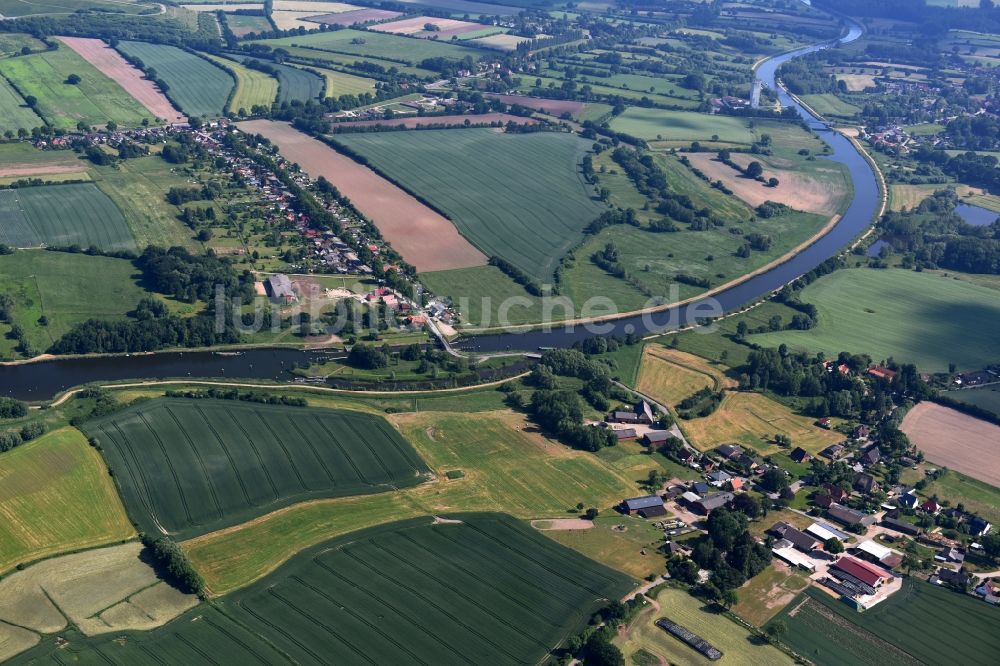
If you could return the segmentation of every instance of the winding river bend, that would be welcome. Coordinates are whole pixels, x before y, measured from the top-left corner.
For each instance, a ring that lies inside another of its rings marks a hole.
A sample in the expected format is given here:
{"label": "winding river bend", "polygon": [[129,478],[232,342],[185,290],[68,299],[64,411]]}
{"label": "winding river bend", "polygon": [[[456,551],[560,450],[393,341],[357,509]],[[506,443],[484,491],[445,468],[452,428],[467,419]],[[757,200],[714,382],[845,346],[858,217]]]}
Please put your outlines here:
{"label": "winding river bend", "polygon": [[[323,353],[268,349],[252,349],[233,356],[206,352],[180,352],[108,357],[60,359],[28,364],[0,366],[0,394],[35,401],[45,400],[66,389],[90,382],[148,378],[223,377],[236,378],[287,379],[289,370],[297,363],[307,362]],[[715,299],[725,312],[730,312],[763,297],[814,268],[839,252],[870,225],[880,205],[880,194],[874,172],[865,158],[850,140],[830,128],[775,84],[776,71],[785,61],[831,46],[834,42],[824,42],[773,57],[762,62],[756,70],[756,78],[777,92],[782,105],[795,108],[811,130],[830,146],[832,153],[824,158],[843,164],[849,172],[854,190],[853,200],[836,225],[824,236],[785,262],[715,295]],[[595,334],[654,334],[690,324],[705,313],[698,299],[684,306],[649,315],[624,318],[604,323],[600,328],[577,326],[570,328],[554,325],[551,331],[514,332],[460,339],[455,347],[468,351],[495,352],[509,350],[533,350],[539,347],[565,347]],[[838,41],[846,43],[859,38],[863,31],[857,24],[848,21],[848,33]]]}

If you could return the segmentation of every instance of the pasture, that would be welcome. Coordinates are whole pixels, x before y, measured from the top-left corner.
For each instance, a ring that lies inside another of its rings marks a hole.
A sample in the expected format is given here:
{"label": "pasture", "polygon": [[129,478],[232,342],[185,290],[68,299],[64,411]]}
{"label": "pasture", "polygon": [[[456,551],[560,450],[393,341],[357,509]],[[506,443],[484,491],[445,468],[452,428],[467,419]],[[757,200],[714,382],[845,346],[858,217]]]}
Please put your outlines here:
{"label": "pasture", "polygon": [[[666,555],[658,549],[663,542],[663,531],[639,516],[626,516],[610,512],[591,522],[581,518],[559,521],[538,521],[533,524],[548,537],[593,559],[637,579],[662,573],[666,564]],[[580,524],[593,526],[585,529]]]}
{"label": "pasture", "polygon": [[802,300],[816,305],[819,313],[817,325],[807,332],[782,331],[751,336],[753,342],[766,347],[776,347],[783,342],[793,350],[821,351],[834,358],[839,352],[866,353],[876,360],[892,357],[899,362],[915,363],[920,371],[944,372],[952,362],[960,369],[982,368],[984,364],[1000,360],[1000,352],[993,331],[981,324],[985,321],[997,321],[1000,316],[1000,291],[943,276],[897,269],[849,269],[835,272],[812,283],[802,291]]}
{"label": "pasture", "polygon": [[139,58],[146,66],[155,69],[158,77],[168,85],[167,96],[188,116],[217,117],[224,115],[226,102],[236,82],[229,73],[201,57],[173,46],[131,41],[121,41],[117,49],[130,57]]}
{"label": "pasture", "polygon": [[79,245],[84,248],[92,246],[104,250],[135,250],[136,246],[132,234],[124,217],[113,201],[92,183],[72,183],[0,190],[0,215],[5,220],[0,230],[0,242],[16,247],[61,246]]}
{"label": "pasture", "polygon": [[[53,128],[74,129],[81,122],[91,126],[103,126],[110,121],[129,126],[139,126],[144,118],[151,119],[155,117],[120,85],[92,65],[69,47],[8,59],[0,59],[0,73],[12,83],[23,97],[34,96],[37,100],[37,110]],[[66,79],[75,73],[81,80],[76,84],[69,84]]]}
{"label": "pasture", "polygon": [[948,589],[910,578],[904,580],[903,588],[883,602],[863,613],[859,613],[820,590],[810,588],[777,616],[789,628],[781,640],[816,663],[843,663],[889,666],[918,663],[935,664],[946,663],[991,664],[1000,645],[1000,634],[992,630],[995,620],[994,614],[981,601]]}
{"label": "pasture", "polygon": [[[0,258],[0,293],[8,293],[14,299],[13,322],[21,327],[30,346],[36,354],[44,351],[76,324],[91,318],[104,319],[118,319],[134,308],[141,298],[150,295],[137,283],[138,272],[131,262],[122,259],[40,250],[23,250]],[[4,337],[0,339],[0,356],[13,357],[14,341]],[[0,323],[0,330],[7,332],[9,326]]]}
{"label": "pasture", "polygon": [[1000,486],[1000,426],[985,421],[944,406],[925,400],[912,408],[906,415],[900,427],[909,437],[912,443],[923,452],[928,461],[947,467],[994,486]]}
{"label": "pasture", "polygon": [[[114,542],[132,537],[134,532],[101,458],[77,429],[64,428],[53,431],[3,454],[3,463],[0,467],[0,574],[4,574],[16,565],[65,552]],[[0,611],[0,620],[11,620]],[[0,587],[0,599],[7,597]]]}
{"label": "pasture", "polygon": [[[300,550],[328,538],[392,520],[455,511],[503,511],[519,518],[564,517],[579,501],[604,511],[635,491],[635,481],[646,477],[650,468],[620,470],[587,452],[574,451],[538,433],[522,416],[506,410],[471,414],[458,411],[465,399],[450,398],[436,411],[392,415],[392,420],[433,471],[438,481],[393,493],[318,501],[289,507],[258,520],[184,542],[183,546],[215,594],[223,594],[259,579]],[[463,478],[447,480],[446,471],[462,470]],[[420,410],[431,409],[425,403]]]}
{"label": "pasture", "polygon": [[242,122],[238,126],[242,131],[261,134],[276,144],[285,158],[297,163],[313,178],[324,175],[367,217],[373,221],[381,233],[404,258],[421,272],[478,266],[486,264],[486,257],[463,237],[449,220],[377,174],[323,143],[296,130],[287,124],[263,120]]}
{"label": "pasture", "polygon": [[234,35],[238,37],[243,37],[251,33],[259,33],[268,32],[273,29],[265,16],[242,15],[233,13],[225,13],[224,18],[225,22]]}
{"label": "pasture", "polygon": [[802,95],[801,98],[805,103],[815,111],[822,116],[834,116],[846,118],[854,118],[861,109],[857,106],[843,100],[833,93],[825,93],[821,94],[810,94]]}
{"label": "pasture", "polygon": [[661,590],[654,598],[659,607],[650,605],[638,615],[623,633],[613,641],[623,651],[628,664],[637,664],[636,654],[643,650],[657,656],[661,662],[681,666],[707,666],[713,662],[654,624],[657,619],[666,618],[697,634],[722,652],[721,663],[744,664],[793,664],[792,659],[772,646],[760,641],[755,641],[746,629],[687,593],[685,590],[667,587]]}
{"label": "pasture", "polygon": [[167,532],[178,538],[189,538],[254,518],[296,502],[311,499],[382,492],[415,485],[427,479],[427,468],[407,443],[384,420],[372,415],[342,410],[328,410],[238,402],[165,398],[140,404],[84,425],[84,432],[100,441],[131,515],[147,532]]}
{"label": "pasture", "polygon": [[135,3],[125,0],[0,0],[0,15],[7,17],[23,17],[39,15],[50,15],[71,14],[78,11],[93,10],[129,14],[156,13],[150,5]]}
{"label": "pasture", "polygon": [[748,119],[731,116],[712,115],[704,113],[636,107],[631,107],[611,121],[611,129],[647,140],[657,140],[686,142],[699,141],[704,143],[713,141],[712,137],[717,135],[717,142],[733,144],[751,144],[758,138],[756,132],[748,127]]}
{"label": "pasture", "polygon": [[702,358],[683,352],[673,350],[658,344],[651,344],[644,347],[636,388],[640,391],[667,405],[673,405],[704,388],[710,388],[715,391],[736,386],[736,382],[725,375],[726,367],[711,365]]}
{"label": "pasture", "polygon": [[265,40],[260,43],[276,48],[284,46],[298,46],[350,55],[373,56],[410,65],[418,64],[425,59],[438,57],[458,61],[470,55],[474,60],[483,55],[483,51],[476,49],[433,40],[423,40],[417,41],[401,36],[375,32],[345,29],[341,30]]}
{"label": "pasture", "polygon": [[[538,663],[570,634],[584,625],[592,613],[611,599],[617,599],[630,588],[629,579],[549,540],[522,523],[502,515],[452,514],[439,524],[428,519],[413,520],[342,537],[301,554],[268,578],[228,599],[236,616],[296,661],[305,662],[319,649],[332,663],[349,663],[362,654],[377,663]],[[308,619],[338,617],[336,624]]]}
{"label": "pasture", "polygon": [[[486,328],[504,323],[515,325],[542,321],[542,300],[529,294],[523,287],[494,266],[478,266],[474,267],[422,273],[420,279],[423,285],[438,297],[451,299],[459,309],[461,326]],[[504,316],[504,322],[500,320],[501,311]]]}
{"label": "pasture", "polygon": [[44,121],[29,107],[20,95],[4,78],[0,77],[0,133],[5,133],[9,131],[15,133],[21,129],[27,130],[44,125]]}
{"label": "pasture", "polygon": [[[782,561],[775,558],[769,567],[748,581],[737,590],[739,601],[732,609],[734,613],[755,626],[761,627],[779,612],[810,584],[806,574],[797,569],[793,569]],[[773,524],[773,519],[767,519],[767,525]]]}
{"label": "pasture", "polygon": [[427,130],[429,131],[336,135],[336,142],[365,157],[372,165],[411,192],[416,192],[449,217],[463,234],[487,256],[499,255],[542,284],[550,281],[560,258],[583,238],[583,229],[605,209],[594,200],[580,173],[580,163],[590,144],[565,133],[506,134],[486,129]]}
{"label": "pasture", "polygon": [[221,66],[232,70],[236,77],[236,87],[227,107],[226,111],[238,113],[241,108],[248,113],[256,106],[262,106],[269,109],[278,97],[279,84],[278,80],[263,72],[252,69],[230,59],[206,54],[207,57]]}
{"label": "pasture", "polygon": [[376,80],[330,69],[320,68],[309,68],[324,77],[325,82],[324,93],[326,97],[337,98],[344,95],[360,95],[366,93],[375,93]]}

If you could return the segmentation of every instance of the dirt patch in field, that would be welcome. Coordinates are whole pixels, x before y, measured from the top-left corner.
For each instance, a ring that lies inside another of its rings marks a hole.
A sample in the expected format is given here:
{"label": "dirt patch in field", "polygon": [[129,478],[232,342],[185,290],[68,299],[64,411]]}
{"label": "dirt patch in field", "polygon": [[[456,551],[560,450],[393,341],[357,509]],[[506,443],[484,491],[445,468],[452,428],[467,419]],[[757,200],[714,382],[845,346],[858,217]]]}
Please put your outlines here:
{"label": "dirt patch in field", "polygon": [[537,520],[532,521],[531,525],[540,531],[559,530],[585,530],[594,528],[594,523],[588,520],[576,519],[559,519]]}
{"label": "dirt patch in field", "polygon": [[377,174],[323,143],[296,130],[286,123],[258,120],[238,123],[238,127],[245,132],[261,134],[276,144],[284,157],[296,163],[313,178],[323,175],[380,229],[382,234],[403,257],[419,271],[425,272],[485,265],[487,257],[460,235],[451,221],[421,203],[415,198]]}
{"label": "dirt patch in field", "polygon": [[[778,186],[770,187],[756,180],[745,177],[737,170],[719,161],[713,153],[691,153],[686,155],[692,164],[713,181],[720,180],[738,197],[751,206],[756,207],[768,200],[787,205],[797,210],[826,215],[835,214],[844,194],[844,187],[815,179],[804,174],[766,166],[762,177],[766,180],[774,176],[780,181]],[[755,158],[750,155],[732,154],[731,160],[744,168]]]}
{"label": "dirt patch in field", "polygon": [[[419,16],[380,24],[369,28],[374,31],[428,38],[449,39],[451,37],[481,30],[487,27],[481,24],[453,19],[425,16]],[[436,26],[438,30],[429,31],[424,28],[429,24]]]}
{"label": "dirt patch in field", "polygon": [[909,411],[901,424],[901,428],[924,454],[928,460],[994,486],[1000,486],[1000,427],[952,409],[925,400]]}
{"label": "dirt patch in field", "polygon": [[557,100],[526,96],[522,95],[507,95],[489,94],[487,96],[501,101],[506,104],[515,104],[523,107],[545,112],[546,113],[557,116],[567,112],[574,115],[582,111],[586,105],[582,102],[567,100]]}
{"label": "dirt patch in field", "polygon": [[398,17],[403,13],[394,11],[378,9],[359,9],[357,10],[327,14],[310,17],[310,22],[329,25],[348,26],[358,23],[367,23],[375,21],[381,21]]}
{"label": "dirt patch in field", "polygon": [[74,37],[59,37],[60,40],[104,74],[116,82],[152,114],[156,118],[162,119],[169,123],[179,123],[186,122],[187,118],[173,107],[164,94],[150,81],[144,78],[141,72],[132,66],[116,51],[98,39]]}
{"label": "dirt patch in field", "polygon": [[0,177],[35,177],[45,175],[73,173],[78,173],[86,171],[86,166],[82,162],[77,164],[26,165],[0,165]]}
{"label": "dirt patch in field", "polygon": [[504,113],[491,113],[471,115],[451,115],[395,118],[391,120],[373,120],[340,122],[333,124],[334,130],[341,127],[366,127],[375,126],[415,128],[424,126],[443,125],[461,125],[467,121],[472,125],[490,124],[498,122],[505,124],[511,122],[518,124],[537,124],[537,120],[530,118]]}

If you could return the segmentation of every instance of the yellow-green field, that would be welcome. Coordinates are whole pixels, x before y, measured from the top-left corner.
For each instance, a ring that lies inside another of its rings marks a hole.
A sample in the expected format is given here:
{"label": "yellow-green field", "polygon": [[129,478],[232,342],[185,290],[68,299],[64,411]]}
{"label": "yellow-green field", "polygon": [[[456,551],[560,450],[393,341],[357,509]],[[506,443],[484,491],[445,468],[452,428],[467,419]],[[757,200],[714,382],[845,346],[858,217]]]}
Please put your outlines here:
{"label": "yellow-green field", "polygon": [[375,87],[375,80],[329,69],[310,67],[309,69],[321,75],[325,80],[325,96],[335,98],[345,95],[360,95],[364,93],[374,93]]}
{"label": "yellow-green field", "polygon": [[207,58],[234,72],[236,76],[236,88],[228,105],[227,111],[237,113],[243,108],[248,114],[254,106],[262,106],[269,109],[276,99],[278,94],[278,80],[263,72],[252,69],[234,61],[222,57],[205,54]]}
{"label": "yellow-green field", "polygon": [[[732,611],[755,626],[761,627],[792,601],[796,595],[806,588],[809,583],[807,576],[800,572],[791,569],[788,565],[776,560],[772,565],[753,578],[737,590],[739,602],[733,607]],[[770,525],[775,521],[769,520],[765,521]]]}
{"label": "yellow-green field", "polygon": [[62,552],[110,543],[130,538],[135,534],[99,453],[88,445],[86,438],[75,428],[62,428],[3,454],[0,466],[0,573],[16,565]]}
{"label": "yellow-green field", "polygon": [[[605,510],[637,491],[633,476],[614,468],[591,454],[572,450],[539,434],[521,417],[508,410],[473,414],[443,412],[399,414],[390,417],[438,477],[433,482],[395,493],[299,504],[241,525],[183,542],[183,546],[215,595],[243,586],[263,576],[303,548],[329,538],[374,525],[416,516],[465,511],[500,511],[522,518],[564,517],[579,502]],[[465,476],[449,481],[445,472],[461,470]]]}
{"label": "yellow-green field", "polygon": [[724,366],[714,366],[698,356],[670,349],[661,345],[653,344],[644,348],[637,386],[638,390],[666,405],[671,406],[704,388],[711,388],[717,391],[723,388],[735,387],[735,382],[724,375]]}
{"label": "yellow-green field", "polygon": [[720,663],[741,664],[765,664],[769,666],[793,663],[792,659],[771,645],[757,641],[747,630],[681,589],[665,588],[658,593],[655,606],[650,604],[614,642],[623,652],[629,664],[637,663],[634,656],[641,649],[658,657],[660,662],[680,666],[708,666],[714,663],[681,641],[655,625],[656,619],[665,618],[693,632],[723,653]]}
{"label": "yellow-green field", "polygon": [[665,571],[666,557],[658,548],[663,544],[663,532],[641,517],[608,513],[600,516],[595,521],[592,529],[547,529],[542,532],[554,540],[606,565],[628,574],[637,579],[661,574]]}

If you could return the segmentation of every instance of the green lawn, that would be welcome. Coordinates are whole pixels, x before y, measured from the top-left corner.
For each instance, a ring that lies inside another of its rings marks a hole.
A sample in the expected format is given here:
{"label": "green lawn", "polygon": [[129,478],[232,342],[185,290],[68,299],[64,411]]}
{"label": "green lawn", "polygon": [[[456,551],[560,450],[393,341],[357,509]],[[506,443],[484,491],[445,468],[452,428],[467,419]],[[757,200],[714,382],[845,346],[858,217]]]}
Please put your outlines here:
{"label": "green lawn", "polygon": [[[136,268],[127,260],[39,250],[23,250],[7,256],[0,256],[0,293],[7,293],[14,298],[13,321],[22,327],[29,342],[37,353],[44,351],[75,324],[91,318],[116,319],[133,309],[142,298],[149,295],[138,285]],[[0,336],[0,355],[10,357],[15,342]],[[9,331],[8,325],[0,324],[0,333],[5,334]],[[44,326],[37,321],[44,315],[48,321]]]}
{"label": "green lawn", "polygon": [[874,666],[921,663],[930,664],[959,663],[973,665],[995,664],[995,655],[1000,648],[1000,635],[995,630],[996,610],[971,597],[915,579],[907,579],[900,590],[872,609],[859,613],[843,603],[816,589],[809,589],[777,616],[789,629],[780,639],[813,662],[835,664],[864,664]]}
{"label": "green lawn", "polygon": [[198,56],[174,46],[130,41],[122,41],[117,48],[128,56],[138,58],[147,66],[155,69],[158,77],[168,84],[167,96],[180,107],[183,112],[189,116],[218,117],[224,114],[226,102],[236,82],[229,73]]}
{"label": "green lawn", "polygon": [[[137,126],[146,118],[152,120],[148,111],[115,82],[103,74],[67,46],[56,50],[37,53],[27,56],[0,60],[0,73],[10,81],[24,97],[32,96],[38,99],[37,109],[51,126],[66,129],[75,128],[80,121],[92,126],[103,126],[110,120],[122,125]],[[67,83],[67,78],[74,73],[82,79],[78,84]]]}
{"label": "green lawn", "polygon": [[870,354],[876,361],[892,357],[898,361],[915,363],[922,372],[944,372],[952,362],[960,369],[982,368],[985,364],[1000,360],[995,331],[982,323],[1000,319],[1000,294],[995,290],[941,276],[904,270],[846,269],[821,278],[802,291],[802,300],[815,304],[819,313],[818,325],[811,330],[799,332],[785,331],[752,336],[752,341],[763,346],[776,347],[783,342],[793,349],[825,352],[830,358],[842,351]]}
{"label": "green lawn", "polygon": [[346,134],[336,135],[335,141],[366,157],[374,166],[407,189],[413,191],[450,217],[462,234],[488,256],[499,255],[541,283],[550,282],[560,258],[583,238],[583,229],[606,208],[594,199],[580,172],[580,162],[591,144],[570,134],[557,133],[505,134],[487,128]]}
{"label": "green lawn", "polygon": [[5,222],[0,227],[0,242],[14,247],[61,246],[77,245],[83,248],[94,247],[104,250],[135,250],[135,242],[124,217],[113,201],[92,183],[71,183],[0,190],[0,214]]}

